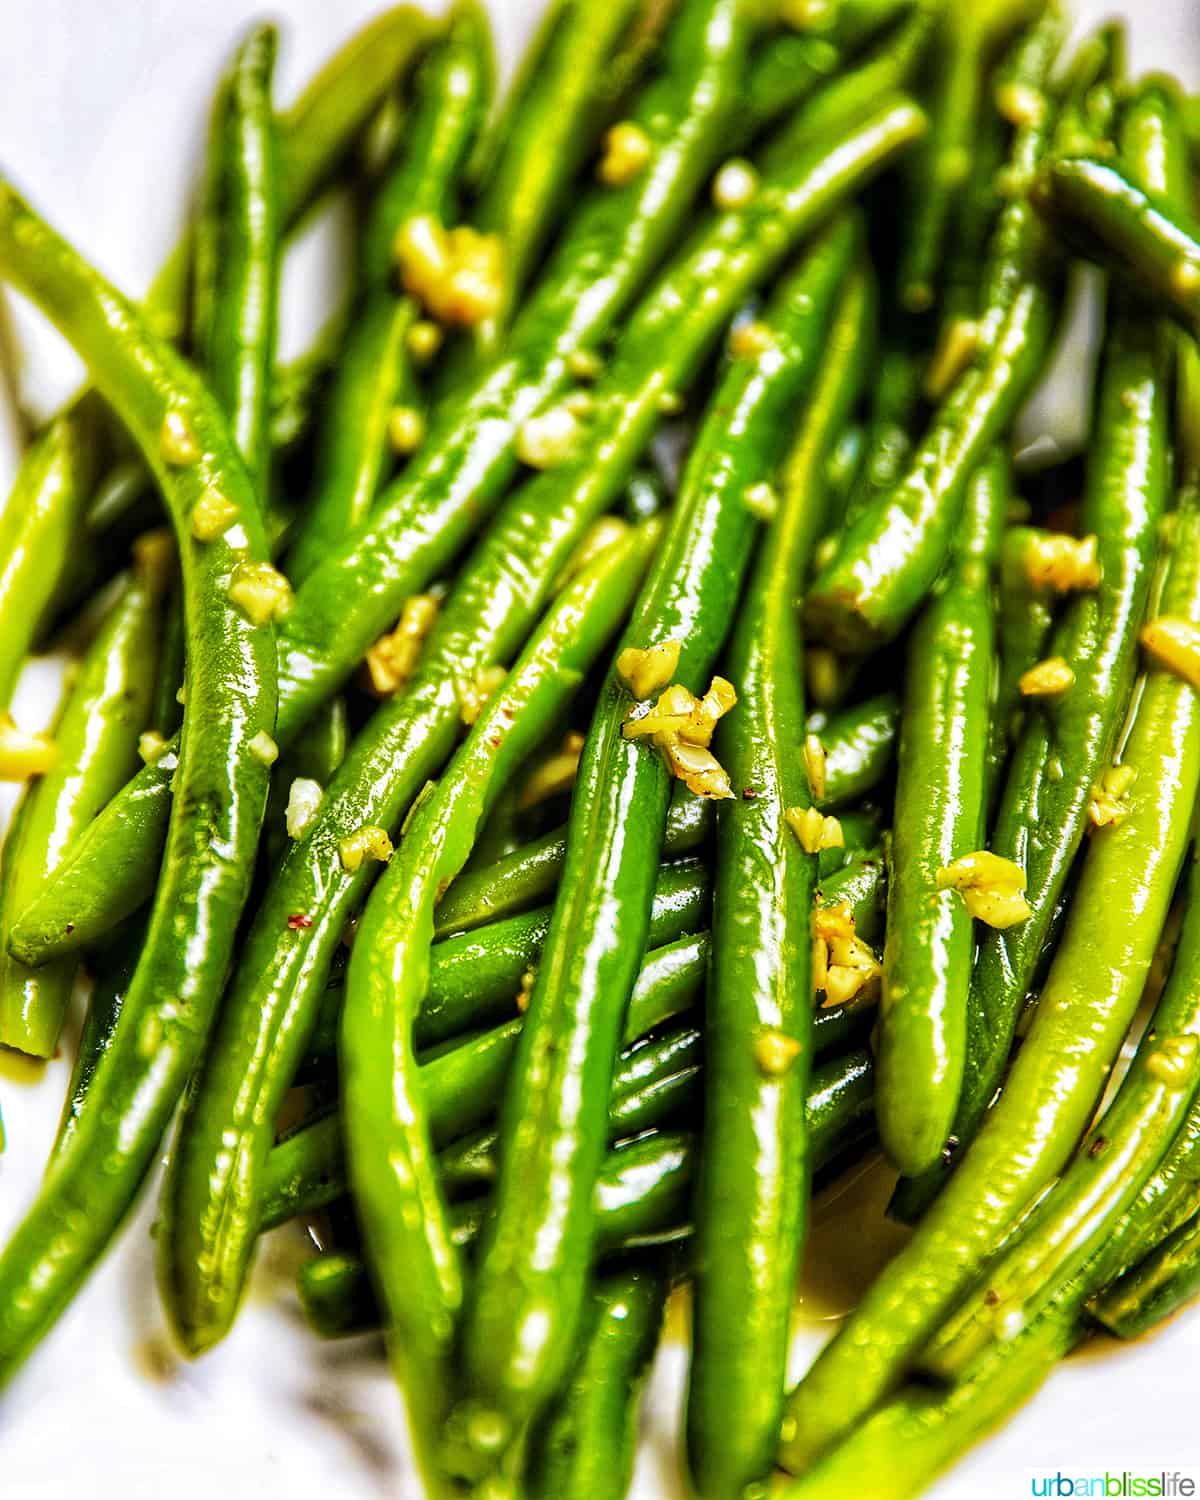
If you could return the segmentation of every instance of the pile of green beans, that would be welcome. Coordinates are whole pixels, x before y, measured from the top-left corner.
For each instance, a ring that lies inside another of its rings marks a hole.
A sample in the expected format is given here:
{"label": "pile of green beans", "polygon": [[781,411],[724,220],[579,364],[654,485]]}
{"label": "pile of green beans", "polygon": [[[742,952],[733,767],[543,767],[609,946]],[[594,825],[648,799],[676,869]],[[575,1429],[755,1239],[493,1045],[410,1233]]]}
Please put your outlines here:
{"label": "pile of green beans", "polygon": [[[683,1463],[699,1500],[916,1496],[1100,1328],[1131,1340],[1200,1294],[1200,243],[1193,175],[1195,104],[1165,75],[1128,79],[1115,24],[1073,44],[1049,0],[867,0],[751,6],[736,0],[554,0],[503,99],[481,0],[457,0],[443,18],[395,8],[346,43],[287,111],[274,103],[275,26],[249,28],[216,89],[194,223],[138,308],[0,177],[0,277],[36,304],[84,360],[91,385],[31,436],[0,518],[0,779],[22,784],[0,855],[0,1046],[47,1059],[61,1046],[79,979],[88,999],[42,1185],[0,1251],[0,1385],[15,1377],[113,1243],[158,1156],[167,1153],[155,1242],[165,1319],[183,1355],[196,1359],[231,1333],[264,1235],[310,1233],[295,1295],[317,1338],[381,1330],[426,1494],[622,1500],[636,1464],[640,1400],[676,1295],[691,1297]],[[887,1176],[890,1215],[914,1228],[797,1385],[787,1389],[793,1313],[814,1207],[834,1207],[849,1171]],[[1016,422],[1052,362],[1069,272],[1082,259],[1101,268],[1104,310],[1086,455],[1031,477]],[[276,351],[286,239],[329,192],[355,203],[345,299],[291,366]],[[44,732],[5,713],[27,661],[48,643],[74,659]],[[18,1115],[7,1150],[37,1153]]]}

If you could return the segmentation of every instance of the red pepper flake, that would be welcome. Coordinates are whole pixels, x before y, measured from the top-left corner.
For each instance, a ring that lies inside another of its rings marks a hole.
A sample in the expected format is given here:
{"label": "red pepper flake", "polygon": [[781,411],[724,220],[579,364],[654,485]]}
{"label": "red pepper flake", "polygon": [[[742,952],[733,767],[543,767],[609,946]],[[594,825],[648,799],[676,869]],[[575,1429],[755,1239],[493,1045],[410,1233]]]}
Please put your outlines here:
{"label": "red pepper flake", "polygon": [[311,916],[306,913],[292,913],[287,920],[287,925],[290,930],[305,930],[311,928],[313,924],[313,920]]}
{"label": "red pepper flake", "polygon": [[490,736],[488,742],[493,748],[499,748],[503,742],[503,736],[499,735]]}
{"label": "red pepper flake", "polygon": [[743,788],[742,795],[743,800],[752,800],[756,798],[758,794],[756,789],[752,787]]}

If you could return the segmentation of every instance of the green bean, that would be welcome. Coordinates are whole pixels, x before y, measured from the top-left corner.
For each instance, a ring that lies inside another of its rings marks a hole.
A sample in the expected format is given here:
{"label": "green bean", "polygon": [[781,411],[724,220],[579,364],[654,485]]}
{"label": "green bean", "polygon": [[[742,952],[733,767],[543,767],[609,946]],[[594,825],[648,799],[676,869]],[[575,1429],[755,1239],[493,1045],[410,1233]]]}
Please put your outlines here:
{"label": "green bean", "polygon": [[0,708],[6,708],[27,653],[34,642],[43,610],[54,590],[49,585],[65,571],[74,543],[76,526],[83,499],[97,479],[102,459],[100,412],[96,403],[82,404],[77,414],[55,418],[34,440],[21,459],[15,483],[0,514]]}
{"label": "green bean", "polygon": [[278,37],[275,27],[256,26],[239,47],[213,107],[204,186],[194,238],[192,353],[206,374],[215,399],[229,418],[231,431],[253,481],[265,499],[270,471],[269,388],[274,361],[281,236],[281,160],[270,92]]}
{"label": "green bean", "polygon": [[[655,1132],[607,1152],[595,1184],[597,1231],[593,1249],[597,1259],[649,1243],[686,1237],[689,1191],[696,1158],[696,1142],[689,1133]],[[817,1069],[810,1082],[808,1127],[815,1168],[824,1167],[868,1130],[872,1104],[870,1054],[859,1052]],[[300,1276],[300,1300],[318,1333],[327,1338],[379,1327],[379,1315],[364,1264],[354,1255],[327,1255],[306,1265]],[[451,1214],[457,1246],[462,1249],[477,1242],[482,1223],[479,1200],[454,1205]]]}
{"label": "green bean", "polygon": [[[0,943],[14,911],[21,908],[48,872],[53,870],[80,831],[123,783],[136,760],[138,738],[148,721],[163,580],[158,563],[146,554],[108,614],[86,655],[55,730],[57,758],[50,771],[27,787],[5,842],[0,871]],[[42,1058],[54,1055],[75,979],[76,962],[70,957],[32,971],[0,949],[0,1043]]]}
{"label": "green bean", "polygon": [[[1061,1179],[1022,1224],[1016,1236],[986,1273],[986,1291],[972,1291],[922,1353],[921,1365],[940,1378],[955,1376],[1014,1323],[1026,1323],[1041,1312],[1056,1285],[1083,1266],[1137,1196],[1175,1137],[1200,1085],[1200,903],[1200,884],[1193,861],[1188,907],[1171,976],[1118,1094],[1091,1129]],[[1160,668],[1149,673],[1138,712],[1156,729],[1176,729],[1184,740],[1199,741],[1197,690],[1170,671]],[[1200,516],[1191,511],[1191,539],[1177,551],[1164,595],[1164,610],[1182,605],[1185,616],[1200,613]],[[1156,716],[1158,698],[1173,698],[1177,705],[1174,715]]]}
{"label": "green bean", "polygon": [[1109,1287],[1089,1308],[1091,1317],[1116,1337],[1126,1340],[1137,1338],[1171,1315],[1200,1292],[1200,1214],[1182,1225],[1153,1252]]}
{"label": "green bean", "polygon": [[[540,740],[544,724],[559,713],[626,614],[660,531],[654,521],[605,550],[560,596],[530,640],[494,704],[487,708],[437,786],[415,809],[406,835],[365,908],[350,961],[339,1053],[352,1184],[369,1255],[389,1313],[390,1347],[411,1410],[439,1418],[448,1408],[452,1385],[451,1354],[463,1292],[463,1271],[450,1236],[435,1168],[412,1037],[414,1019],[425,985],[433,932],[432,912],[439,882],[453,878],[469,854],[472,839],[496,791]],[[230,1139],[227,1111],[214,1131],[221,1142]],[[224,1263],[228,1235],[214,1258]],[[205,1156],[205,1188],[213,1195]],[[251,1218],[247,1238],[251,1242],[257,1225]],[[190,1263],[190,1244],[179,1261]]]}
{"label": "green bean", "polygon": [[895,693],[885,692],[839,712],[819,732],[825,759],[824,794],[813,800],[825,810],[858,801],[875,789],[885,777],[893,762],[899,723],[899,704]]}
{"label": "green bean", "polygon": [[1010,494],[1010,480],[1006,458],[996,451],[972,476],[962,525],[942,587],[919,618],[909,640],[893,833],[879,1031],[879,1130],[884,1150],[901,1172],[920,1172],[941,1158],[958,1102],[966,1048],[966,1000],[974,953],[973,920],[959,892],[939,886],[940,871],[984,842],[985,766],[994,661],[993,572]]}
{"label": "green bean", "polygon": [[[734,0],[687,0],[669,39],[663,74],[645,88],[633,113],[653,142],[653,163],[624,188],[597,188],[578,211],[509,341],[505,356],[461,394],[442,403],[418,455],[379,499],[375,519],[365,532],[315,570],[298,593],[280,649],[281,708],[277,737],[285,742],[353,670],[371,643],[392,623],[401,603],[452,558],[508,485],[516,466],[514,447],[519,430],[567,382],[569,357],[602,338],[657,262],[719,147],[721,130],[734,104],[746,40]],[[149,897],[154,847],[161,839],[170,803],[167,776],[149,766],[106,810],[71,863],[14,932],[15,952],[24,962],[43,961],[64,940],[67,920],[74,924],[73,940],[106,929]],[[702,251],[721,247],[733,227],[748,241],[758,228],[756,214],[719,217]],[[678,282],[665,281],[663,299],[676,316],[694,300],[686,255]],[[759,278],[774,246],[735,244]],[[649,299],[656,367],[663,355],[661,320],[669,313]],[[810,158],[800,233],[816,218]],[[891,122],[893,135],[903,137],[917,129],[917,117]],[[701,311],[695,322],[721,324],[723,307]],[[818,200],[842,186],[823,173]],[[876,153],[885,154],[893,141],[869,140]],[[733,278],[735,307],[742,283]],[[702,285],[717,284],[709,271]]]}
{"label": "green bean", "polygon": [[139,926],[115,942],[98,960],[95,977],[51,1155],[51,1162],[65,1150],[76,1135],[83,1109],[99,1064],[111,1046],[120,1012],[137,966],[145,934],[143,928]]}
{"label": "green bean", "polygon": [[1011,746],[1019,740],[1025,719],[1020,681],[1026,672],[1044,658],[1054,616],[1053,592],[1038,584],[1030,574],[1031,549],[1044,539],[1042,534],[1025,527],[1011,527],[1002,541],[999,575],[998,643],[999,670],[991,717],[987,764],[990,796],[999,793],[1004,765]]}
{"label": "green bean", "polygon": [[597,140],[604,115],[605,74],[615,48],[634,21],[642,0],[618,0],[601,8],[570,0],[555,0],[537,40],[524,59],[521,75],[490,135],[495,142],[473,218],[481,230],[500,235],[505,259],[505,308],[474,330],[474,353],[480,358],[495,357],[506,325],[572,183]]}
{"label": "green bean", "polygon": [[[1060,1171],[1088,1122],[1132,1015],[1160,933],[1186,840],[1186,820],[1200,771],[1200,747],[1191,733],[1175,734],[1189,722],[1177,697],[1136,720],[1125,757],[1144,787],[1122,822],[1101,831],[1092,843],[1062,939],[1029,1031],[1000,1096],[959,1166],[909,1242],[878,1280],[790,1399],[784,1463],[795,1472],[837,1439],[889,1391],[1040,1190]],[[1161,465],[1153,473],[1152,443],[1142,441],[1137,463],[1124,470],[1123,485],[1163,484]],[[1148,376],[1141,393],[1154,404],[1154,380]]]}
{"label": "green bean", "polygon": [[1138,185],[1125,166],[1088,157],[1063,157],[1047,162],[1040,171],[1034,187],[1035,202],[1059,231],[1069,233],[1072,245],[1116,272],[1132,293],[1150,297],[1194,336],[1200,334],[1200,228],[1185,210]]}
{"label": "green bean", "polygon": [[146,721],[149,728],[168,739],[177,733],[182,720],[182,706],[180,695],[185,675],[185,628],[182,590],[176,578],[170,587],[162,614],[161,633],[157,651],[152,700]]}
{"label": "green bean", "polygon": [[691,1366],[687,1415],[688,1462],[699,1495],[738,1494],[770,1472],[786,1383],[791,1299],[807,1229],[810,1168],[804,1109],[812,1041],[811,908],[818,864],[789,825],[789,816],[811,806],[804,764],[794,750],[804,722],[801,650],[796,618],[799,585],[829,504],[821,483],[827,456],[859,393],[876,314],[874,284],[861,264],[850,271],[824,342],[824,366],[814,382],[793,448],[783,466],[781,506],[766,531],[725,659],[739,694],[738,706],[717,732],[716,751],[736,787],[753,787],[753,799],[732,799],[718,814],[710,983],[705,1008],[706,1056],[703,1161],[694,1199],[696,1238]]}
{"label": "green bean", "polygon": [[594,1283],[580,1353],[566,1387],[531,1436],[524,1481],[526,1492],[537,1500],[624,1500],[632,1476],[638,1429],[637,1418],[639,1399],[659,1337],[670,1279],[663,1265],[650,1263],[614,1270]]}
{"label": "green bean", "polygon": [[[0,703],[8,703],[15,674],[37,627],[71,563],[77,528],[105,460],[104,442],[111,420],[94,393],[84,392],[59,414],[24,454],[0,524]],[[341,163],[348,148],[409,59],[431,31],[432,22],[414,7],[400,6],[387,11],[337,53],[280,121],[284,162],[284,217],[293,226]],[[160,322],[181,328],[191,256],[186,238],[167,259],[147,298],[148,311]],[[156,837],[160,845],[165,836],[167,810],[164,806]],[[138,493],[144,485],[140,465],[134,471]],[[88,530],[103,532],[99,517]]]}
{"label": "green bean", "polygon": [[[1139,310],[1115,304],[1102,362],[1080,523],[1083,533],[1098,537],[1099,585],[1074,597],[1052,634],[1049,654],[1065,659],[1075,676],[1070,688],[1028,718],[1013,752],[989,847],[1023,866],[1033,915],[1024,924],[984,936],[973,979],[963,1091],[952,1134],[960,1145],[971,1140],[1001,1080],[1021,1010],[1087,822],[1093,790],[1112,757],[1133,682],[1137,631],[1147,604],[1157,526],[1167,498],[1168,350],[1164,329],[1149,325]],[[891,1210],[902,1218],[914,1218],[944,1180],[945,1167],[901,1188]],[[1151,144],[1146,159],[1157,160],[1160,154]]]}
{"label": "green bean", "polygon": [[[525,910],[556,889],[566,853],[566,832],[560,827],[526,844],[508,856],[475,870],[466,870],[450,886],[435,912],[435,936],[440,938],[477,928],[498,919]],[[712,805],[689,791],[681,784],[673,795],[664,834],[663,853],[668,856],[689,853],[708,838],[712,822]]]}
{"label": "green bean", "polygon": [[[591,1231],[591,1186],[603,1150],[603,1119],[620,1017],[636,974],[670,791],[670,772],[658,753],[623,736],[630,695],[614,669],[604,686],[580,764],[560,890],[509,1087],[499,1185],[464,1334],[466,1399],[447,1444],[462,1448],[448,1463],[487,1466],[499,1454],[474,1450],[471,1434],[493,1421],[505,1447],[551,1393],[568,1356],[584,1289]],[[732,363],[716,391],[688,462],[669,532],[623,639],[623,647],[645,649],[670,640],[680,645],[674,681],[697,690],[727,631],[756,526],[744,492],[773,473],[781,417],[809,381],[834,296],[857,235],[845,220],[827,232],[775,292],[765,319],[771,340],[761,353]],[[526,1330],[539,1326],[536,1353],[530,1353]]]}
{"label": "green bean", "polygon": [[[1017,412],[1042,368],[1054,333],[1058,296],[1058,264],[1019,186],[1027,172],[1026,161],[1045,145],[1045,127],[1041,121],[1018,133],[1010,155],[1017,187],[996,228],[985,274],[986,294],[975,357],[942,401],[895,487],[871,499],[844,531],[833,559],[820,571],[809,592],[806,613],[811,631],[839,649],[857,653],[895,638],[928,592],[947,557],[971,473]],[[1042,57],[1041,77],[1050,62]]]}
{"label": "green bean", "polygon": [[326,556],[365,523],[386,472],[390,448],[389,421],[396,405],[413,406],[417,396],[406,339],[419,310],[413,297],[397,297],[391,284],[395,236],[405,220],[427,215],[445,224],[454,208],[457,182],[488,106],[492,72],[491,43],[486,18],[470,0],[458,0],[444,41],[432,49],[417,73],[415,98],[398,159],[376,189],[363,235],[361,280],[364,293],[341,350],[333,378],[318,451],[315,499],[302,516],[288,552],[287,566],[293,583],[301,583]]}
{"label": "green bean", "polygon": [[931,131],[911,164],[916,190],[897,277],[897,291],[902,306],[910,313],[923,313],[932,308],[941,278],[943,248],[956,198],[961,196],[970,173],[975,147],[980,134],[989,61],[1008,36],[1037,15],[1042,0],[991,0],[984,4],[949,8],[943,15],[936,42],[934,95],[930,108]]}
{"label": "green bean", "polygon": [[[206,1034],[231,953],[266,798],[268,773],[255,736],[270,735],[275,715],[275,652],[268,621],[255,624],[235,602],[236,583],[266,559],[266,542],[257,497],[215,402],[188,366],[147,329],[141,315],[91,269],[5,185],[0,185],[0,270],[52,318],[73,343],[134,437],[161,488],[183,560],[188,643],[187,697],[165,864],[146,944],[104,1067],[92,1084],[88,1116],[0,1258],[0,1379],[7,1378],[57,1317],[103,1250],[138,1190]],[[192,535],[195,508],[215,493],[237,513],[236,551],[226,536],[201,543]]]}

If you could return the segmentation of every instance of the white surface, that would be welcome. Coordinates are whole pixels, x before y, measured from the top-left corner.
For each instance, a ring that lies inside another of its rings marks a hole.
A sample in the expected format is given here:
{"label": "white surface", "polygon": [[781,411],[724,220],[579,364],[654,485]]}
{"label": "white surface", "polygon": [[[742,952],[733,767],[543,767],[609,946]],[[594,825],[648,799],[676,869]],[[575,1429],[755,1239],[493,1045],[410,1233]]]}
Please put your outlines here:
{"label": "white surface", "polygon": [[[125,1500],[261,1497],[417,1500],[419,1489],[406,1459],[399,1404],[373,1340],[320,1346],[303,1330],[290,1289],[290,1270],[303,1244],[291,1230],[272,1236],[254,1294],[227,1343],[194,1366],[173,1365],[165,1379],[144,1373],[146,1342],[160,1335],[149,1240],[152,1193],[121,1242],[0,1403],[0,1497],[120,1495]],[[236,35],[261,8],[247,0],[5,0],[0,58],[0,161],[57,225],[131,293],[143,289],[176,236],[186,204],[213,81]],[[1195,1379],[1200,1365],[1200,1311],[1131,1348],[1088,1355],[1058,1373],[1038,1401],[934,1489],[936,1500],[1011,1500],[1029,1493],[1032,1473],[1188,1470],[1200,1481]],[[0,1237],[6,1234],[34,1190],[58,1111],[68,1068],[60,1060],[33,1086],[19,1086],[3,1071],[0,1093],[10,1144],[0,1163]],[[338,40],[377,8],[370,0],[275,0],[270,8],[286,25],[279,91],[285,100]],[[1165,66],[1200,87],[1200,10],[1192,0],[1130,0],[1134,67]],[[638,1500],[666,1500],[679,1494],[674,1427],[684,1369],[684,1350],[676,1338],[656,1368],[635,1492]],[[18,311],[23,391],[42,408],[69,390],[73,363],[25,310]],[[540,10],[539,0],[492,0],[506,63]],[[296,305],[319,303],[330,265],[317,251],[305,257]],[[44,671],[28,675],[18,710],[31,724],[47,711],[50,676]],[[1052,406],[1079,410],[1080,361],[1067,358]],[[16,457],[6,411],[0,411],[0,483],[6,485]],[[798,1370],[812,1355],[818,1336],[808,1331],[797,1340]],[[1085,0],[1075,10],[1093,20],[1111,7]]]}

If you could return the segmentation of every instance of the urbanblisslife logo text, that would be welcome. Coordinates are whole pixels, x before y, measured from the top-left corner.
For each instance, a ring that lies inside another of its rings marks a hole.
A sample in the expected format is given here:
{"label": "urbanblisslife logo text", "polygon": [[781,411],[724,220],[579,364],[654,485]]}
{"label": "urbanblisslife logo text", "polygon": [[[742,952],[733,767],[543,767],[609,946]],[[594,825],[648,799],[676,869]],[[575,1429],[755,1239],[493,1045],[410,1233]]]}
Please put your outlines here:
{"label": "urbanblisslife logo text", "polygon": [[1194,1497],[1198,1494],[1196,1480],[1178,1471],[1144,1475],[1125,1471],[1080,1476],[1060,1472],[1034,1476],[1031,1481],[1031,1494],[1036,1497],[1069,1497],[1073,1500],[1089,1497],[1113,1497],[1117,1500],[1130,1500],[1134,1497]]}

